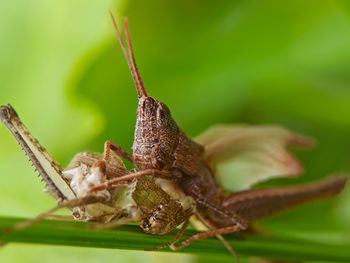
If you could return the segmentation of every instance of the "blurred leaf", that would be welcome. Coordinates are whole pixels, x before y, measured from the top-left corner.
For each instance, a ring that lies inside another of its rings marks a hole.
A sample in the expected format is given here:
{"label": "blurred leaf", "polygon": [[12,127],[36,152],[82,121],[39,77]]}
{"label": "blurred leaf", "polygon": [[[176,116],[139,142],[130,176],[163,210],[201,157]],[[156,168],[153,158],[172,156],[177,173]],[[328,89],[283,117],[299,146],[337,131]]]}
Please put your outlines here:
{"label": "blurred leaf", "polygon": [[[311,181],[331,173],[350,171],[350,17],[348,1],[341,0],[307,1],[285,1],[269,0],[235,1],[225,0],[218,2],[208,0],[174,1],[149,0],[117,1],[110,0],[92,1],[31,1],[15,0],[4,2],[0,11],[0,32],[2,37],[0,71],[2,86],[0,97],[1,104],[12,103],[35,136],[64,164],[78,151],[87,150],[102,151],[104,141],[111,139],[130,150],[135,124],[136,95],[127,66],[117,43],[108,12],[112,4],[117,14],[128,16],[138,64],[150,93],[168,105],[179,124],[192,136],[217,123],[277,124],[318,139],[319,147],[313,151],[295,153],[306,168],[306,174],[295,180],[273,180],[263,185],[283,185]],[[41,192],[43,187],[35,177],[25,157],[7,130],[0,128],[1,207],[1,214],[32,216],[44,210],[55,202]],[[350,228],[350,191],[349,186],[342,195],[330,202],[318,202],[292,210],[270,219],[264,220],[263,224],[280,233],[300,233],[310,229],[316,232],[337,230],[346,233]],[[33,262],[58,261],[63,257],[68,262],[67,253],[76,261],[87,262],[115,259],[114,255],[99,251],[72,249],[27,248],[19,245],[14,249],[4,248],[0,261],[14,261],[26,251],[26,259]],[[126,257],[144,262],[144,254]],[[127,262],[118,252],[118,260]]]}
{"label": "blurred leaf", "polygon": [[[174,234],[163,236],[153,236],[142,233],[138,226],[123,226],[113,230],[91,230],[87,228],[88,224],[80,222],[76,222],[45,220],[36,225],[22,231],[13,233],[8,235],[4,234],[0,235],[0,240],[7,242],[22,242],[57,245],[107,248],[133,250],[141,250],[148,248],[167,242],[173,238]],[[227,235],[227,239],[230,243],[237,251],[239,255],[253,257],[257,256],[267,258],[304,261],[306,260],[342,262],[348,262],[350,259],[350,251],[344,246],[318,242],[312,242],[298,238],[266,237],[248,236],[241,240]],[[229,257],[233,260],[231,256],[220,242],[214,238],[207,239],[195,242],[180,252],[205,255],[210,258],[215,258],[216,262],[226,261]],[[0,228],[1,232],[17,223],[23,219],[0,217]],[[187,231],[185,237],[188,237],[196,232],[191,231]]]}

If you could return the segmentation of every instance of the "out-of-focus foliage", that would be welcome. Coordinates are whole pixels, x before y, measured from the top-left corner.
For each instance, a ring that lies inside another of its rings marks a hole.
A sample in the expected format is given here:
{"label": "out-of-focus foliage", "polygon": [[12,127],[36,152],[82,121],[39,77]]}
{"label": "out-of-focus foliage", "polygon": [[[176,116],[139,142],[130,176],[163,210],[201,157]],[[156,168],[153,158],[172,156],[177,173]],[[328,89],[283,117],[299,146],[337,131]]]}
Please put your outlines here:
{"label": "out-of-focus foliage", "polygon": [[[183,1],[140,0],[118,1],[107,0],[93,1],[73,1],[16,0],[3,2],[0,11],[0,77],[1,81],[0,104],[11,103],[29,128],[63,165],[79,150],[103,151],[103,142],[110,138],[127,149],[131,148],[137,102],[130,74],[117,42],[108,13],[111,8],[119,17],[128,16],[137,61],[149,92],[169,106],[176,120],[190,136],[194,136],[213,124],[220,123],[281,124],[299,133],[315,137],[319,141],[317,149],[296,154],[306,166],[306,174],[297,180],[275,180],[267,184],[277,185],[314,180],[333,172],[350,171],[350,6],[346,0],[312,1]],[[32,216],[53,206],[55,202],[41,192],[43,188],[19,147],[3,126],[0,130],[0,211],[1,215]],[[350,244],[350,190],[349,186],[340,197],[328,202],[324,201],[310,204],[282,214],[262,222],[273,231],[323,242]],[[119,262],[131,260],[162,260],[151,254],[85,249],[11,245],[0,252],[0,262],[15,262],[25,257],[28,262],[79,262],[111,261],[117,258]]]}

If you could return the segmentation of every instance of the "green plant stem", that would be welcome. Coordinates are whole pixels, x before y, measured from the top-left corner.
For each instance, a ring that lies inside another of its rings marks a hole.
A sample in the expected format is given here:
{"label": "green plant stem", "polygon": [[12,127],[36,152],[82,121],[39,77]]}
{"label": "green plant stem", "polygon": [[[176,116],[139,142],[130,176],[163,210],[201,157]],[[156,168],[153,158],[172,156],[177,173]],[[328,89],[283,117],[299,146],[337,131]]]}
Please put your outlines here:
{"label": "green plant stem", "polygon": [[[119,227],[115,229],[101,230],[95,230],[89,229],[90,223],[67,221],[45,220],[27,229],[11,233],[7,232],[13,225],[27,219],[20,218],[4,217],[0,217],[0,243],[9,242],[31,243],[40,244],[75,246],[116,249],[135,250],[141,250],[152,247],[167,242],[173,238],[175,233],[164,236],[156,236],[148,235],[142,232],[137,225],[128,225]],[[263,237],[251,235],[241,238],[234,237],[233,235],[225,235],[228,241],[240,256],[254,256],[267,258],[304,261],[308,260],[315,261],[350,262],[350,246],[338,245],[324,244],[291,238],[269,237]],[[210,238],[201,241],[197,241],[181,251],[183,253],[188,253],[200,255],[211,256],[224,259],[231,257],[222,244],[214,238]],[[191,236],[196,231],[189,230],[185,232],[185,237]],[[169,251],[169,249],[164,249],[160,251]]]}

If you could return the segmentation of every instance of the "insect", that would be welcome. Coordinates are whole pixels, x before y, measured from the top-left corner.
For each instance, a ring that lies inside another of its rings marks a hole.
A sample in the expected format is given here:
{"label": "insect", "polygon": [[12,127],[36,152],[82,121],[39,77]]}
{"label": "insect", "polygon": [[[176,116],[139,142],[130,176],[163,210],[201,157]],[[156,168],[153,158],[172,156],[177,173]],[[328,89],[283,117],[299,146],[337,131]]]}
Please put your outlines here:
{"label": "insect", "polygon": [[[139,102],[137,112],[137,117],[133,147],[133,163],[141,171],[114,179],[92,189],[92,191],[96,192],[130,179],[150,175],[167,179],[176,183],[186,195],[193,197],[196,203],[197,214],[211,230],[207,232],[196,235],[185,241],[178,247],[172,246],[173,249],[180,249],[188,245],[195,240],[211,236],[240,231],[246,229],[250,222],[272,214],[297,204],[319,198],[338,194],[343,188],[346,180],[343,176],[335,177],[304,186],[251,190],[228,194],[219,185],[214,172],[223,160],[229,160],[235,151],[243,151],[238,147],[247,144],[251,147],[255,144],[265,147],[276,148],[281,155],[288,158],[284,159],[279,156],[270,155],[286,165],[286,173],[291,172],[297,174],[303,170],[291,155],[286,154],[285,147],[289,144],[300,146],[310,146],[312,143],[310,139],[296,135],[278,127],[270,126],[259,128],[254,127],[220,126],[208,131],[198,138],[201,144],[189,138],[173,119],[168,108],[165,104],[150,96],[142,80],[141,75],[136,63],[126,20],[124,20],[124,28],[128,50],[126,49],[116,22],[112,15],[118,38],[131,72],[138,95]],[[240,137],[251,142],[241,142],[236,138],[242,133]],[[245,177],[243,173],[235,175]],[[265,180],[272,175],[265,176]],[[264,137],[264,132],[269,135]],[[259,130],[263,133],[259,135]]]}
{"label": "insect", "polygon": [[105,150],[103,154],[86,152],[77,153],[67,168],[63,170],[59,163],[52,157],[22,123],[14,109],[9,105],[0,107],[0,117],[2,121],[12,133],[25,151],[46,184],[46,192],[59,201],[57,206],[45,213],[41,214],[32,220],[26,221],[17,225],[14,230],[19,230],[29,226],[48,216],[58,209],[67,208],[72,210],[74,219],[99,222],[94,228],[106,228],[128,223],[140,221],[140,227],[146,232],[152,234],[164,234],[169,232],[187,219],[189,214],[193,214],[193,199],[180,193],[177,197],[179,199],[174,199],[155,183],[154,178],[139,178],[96,193],[89,193],[92,187],[121,176],[129,174],[120,156],[131,159],[127,153],[120,149],[111,141],[105,142]]}
{"label": "insect", "polygon": [[[224,164],[230,163],[232,157],[242,156],[253,149],[259,148],[261,154],[272,162],[264,166],[272,166],[269,171],[260,178],[255,175],[253,180],[246,181],[245,186],[250,186],[260,180],[283,174],[298,174],[302,170],[298,163],[285,149],[291,142],[298,146],[308,146],[311,140],[274,126],[220,126],[209,130],[197,138],[197,142],[189,138],[173,119],[167,106],[149,95],[136,64],[126,21],[124,25],[127,40],[128,52],[126,49],[115,21],[112,16],[117,31],[117,35],[126,58],[138,93],[139,101],[132,157],[115,143],[106,142],[104,154],[84,153],[77,154],[65,171],[26,129],[11,106],[2,106],[0,115],[2,120],[19,142],[47,184],[48,192],[61,202],[50,213],[63,207],[71,208],[76,219],[99,221],[102,228],[132,222],[141,221],[140,226],[145,232],[153,234],[164,234],[184,223],[175,240],[156,248],[170,246],[175,250],[183,248],[196,240],[216,235],[232,251],[220,234],[245,230],[251,222],[303,202],[323,197],[332,196],[338,193],[343,189],[346,179],[340,176],[303,186],[250,190],[237,192],[233,189],[225,189],[217,180],[229,170]],[[209,230],[186,239],[179,247],[174,245],[186,228],[191,215],[195,215]],[[119,156],[135,164],[136,170],[128,171]],[[230,176],[248,177],[247,173]],[[45,213],[33,220],[39,220],[49,213]],[[145,196],[152,197],[145,200]]]}

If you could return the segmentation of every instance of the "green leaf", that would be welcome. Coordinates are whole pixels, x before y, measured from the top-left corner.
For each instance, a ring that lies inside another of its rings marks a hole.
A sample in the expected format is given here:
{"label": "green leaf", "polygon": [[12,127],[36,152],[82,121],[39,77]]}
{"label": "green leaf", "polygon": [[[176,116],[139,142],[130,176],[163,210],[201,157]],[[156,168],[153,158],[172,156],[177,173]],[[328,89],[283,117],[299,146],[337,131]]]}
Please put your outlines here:
{"label": "green leaf", "polygon": [[[115,36],[108,12],[111,7],[120,17],[128,16],[136,58],[145,83],[151,94],[169,106],[176,120],[189,135],[194,135],[217,123],[279,124],[300,133],[315,137],[320,145],[313,151],[296,153],[306,168],[306,174],[295,180],[273,181],[275,185],[300,183],[315,180],[333,172],[350,172],[350,77],[350,38],[349,1],[340,0],[310,1],[255,1],[209,1],[162,1],[158,0],[138,1],[105,0],[99,1],[47,1],[41,0],[31,1],[4,1],[0,12],[1,54],[1,104],[12,103],[35,136],[63,165],[79,151],[87,150],[102,152],[104,141],[111,139],[128,149],[132,146],[137,100],[130,74]],[[1,215],[31,217],[55,205],[54,200],[41,192],[43,188],[18,145],[5,128],[0,126],[0,181]],[[271,230],[291,232],[315,230],[328,232],[336,230],[345,232],[350,230],[350,187],[332,203],[318,202],[284,213],[265,222]],[[155,253],[157,258],[150,258],[152,254],[132,251],[131,258],[123,258],[127,252],[66,247],[31,246],[27,244],[8,246],[1,251],[0,258],[1,262],[46,262],[115,262],[149,262],[160,261],[159,256],[167,253]],[[165,261],[169,263],[176,258],[173,253]]]}
{"label": "green leaf", "polygon": [[[12,217],[0,217],[0,241],[5,242],[13,242],[56,245],[89,247],[130,250],[141,250],[155,246],[169,241],[174,237],[174,233],[164,236],[154,236],[145,234],[135,225],[129,225],[118,227],[117,229],[99,230],[94,230],[87,228],[91,223],[67,221],[45,220],[27,229],[9,234],[5,234],[7,230],[17,223],[26,220]],[[241,257],[259,257],[290,260],[348,262],[350,261],[350,251],[347,246],[341,245],[335,245],[310,241],[289,237],[266,237],[249,235],[243,238],[238,238],[231,235],[225,236],[229,242]],[[225,261],[232,257],[226,250],[220,242],[214,238],[207,239],[195,242],[188,247],[181,251],[181,253],[187,253],[196,254],[208,257],[214,257],[219,261]],[[197,233],[189,229],[184,235],[187,237]],[[165,249],[161,251],[169,251],[169,249]]]}

